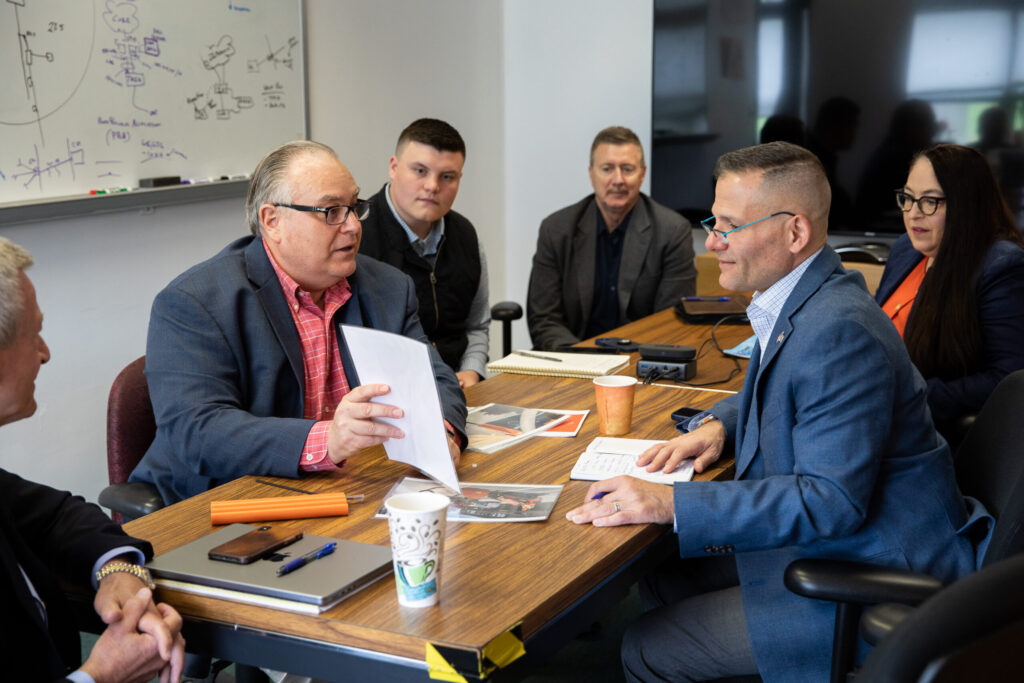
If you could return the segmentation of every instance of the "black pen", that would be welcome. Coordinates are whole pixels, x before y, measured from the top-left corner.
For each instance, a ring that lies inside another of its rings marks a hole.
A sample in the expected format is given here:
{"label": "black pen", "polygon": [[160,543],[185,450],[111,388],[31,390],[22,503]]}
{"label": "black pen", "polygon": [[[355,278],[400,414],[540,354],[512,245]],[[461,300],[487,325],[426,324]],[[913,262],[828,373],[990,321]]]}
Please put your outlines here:
{"label": "black pen", "polygon": [[[306,494],[313,495],[315,492],[302,489],[260,479],[256,479],[256,482],[262,484],[284,489]],[[362,502],[364,498],[364,494],[354,494],[352,495],[346,495],[346,500],[349,502]]]}
{"label": "black pen", "polygon": [[277,569],[276,574],[280,577],[296,570],[315,560],[335,552],[336,542],[329,542],[321,547],[302,556],[292,560]]}
{"label": "black pen", "polygon": [[516,350],[518,351],[513,351],[514,354],[536,359],[546,360],[553,362],[562,362],[562,359],[555,357],[547,356],[524,351]]}

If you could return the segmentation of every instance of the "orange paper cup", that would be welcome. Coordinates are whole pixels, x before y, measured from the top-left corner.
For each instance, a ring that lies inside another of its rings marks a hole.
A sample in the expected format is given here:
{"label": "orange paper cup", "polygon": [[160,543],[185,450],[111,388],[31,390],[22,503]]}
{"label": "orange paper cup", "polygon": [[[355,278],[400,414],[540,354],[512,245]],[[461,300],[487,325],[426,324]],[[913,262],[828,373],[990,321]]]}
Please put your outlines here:
{"label": "orange paper cup", "polygon": [[616,436],[630,433],[635,391],[637,378],[620,375],[609,375],[594,378],[595,391],[600,430],[600,434],[608,436]]}

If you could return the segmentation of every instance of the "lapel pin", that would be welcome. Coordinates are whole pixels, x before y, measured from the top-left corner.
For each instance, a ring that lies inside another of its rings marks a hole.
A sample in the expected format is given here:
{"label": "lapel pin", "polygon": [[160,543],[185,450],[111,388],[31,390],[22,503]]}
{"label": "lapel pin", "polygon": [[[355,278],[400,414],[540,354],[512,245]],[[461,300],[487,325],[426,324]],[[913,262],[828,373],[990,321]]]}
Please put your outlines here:
{"label": "lapel pin", "polygon": [[785,337],[785,333],[783,332],[781,333],[780,333],[776,340],[777,344],[781,344],[784,341]]}

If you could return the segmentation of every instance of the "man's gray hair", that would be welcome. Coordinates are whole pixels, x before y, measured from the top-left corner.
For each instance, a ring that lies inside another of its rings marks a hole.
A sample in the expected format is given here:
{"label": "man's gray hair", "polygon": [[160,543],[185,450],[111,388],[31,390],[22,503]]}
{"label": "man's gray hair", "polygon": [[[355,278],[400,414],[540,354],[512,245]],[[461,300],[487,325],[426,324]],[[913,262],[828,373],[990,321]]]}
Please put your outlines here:
{"label": "man's gray hair", "polygon": [[326,154],[337,159],[337,155],[331,147],[314,141],[296,140],[281,145],[267,153],[257,165],[250,182],[246,203],[246,214],[247,222],[253,234],[259,236],[261,232],[259,209],[265,204],[286,203],[290,201],[289,190],[285,181],[291,162],[297,157],[308,154]]}
{"label": "man's gray hair", "polygon": [[8,348],[13,342],[18,332],[17,327],[24,304],[20,276],[23,271],[33,264],[33,258],[27,251],[5,238],[0,237],[0,348]]}
{"label": "man's gray hair", "polygon": [[595,151],[600,144],[620,145],[633,144],[640,150],[640,160],[641,166],[645,167],[644,154],[642,143],[634,131],[624,126],[610,126],[598,132],[593,141],[590,152],[589,166],[593,166]]}

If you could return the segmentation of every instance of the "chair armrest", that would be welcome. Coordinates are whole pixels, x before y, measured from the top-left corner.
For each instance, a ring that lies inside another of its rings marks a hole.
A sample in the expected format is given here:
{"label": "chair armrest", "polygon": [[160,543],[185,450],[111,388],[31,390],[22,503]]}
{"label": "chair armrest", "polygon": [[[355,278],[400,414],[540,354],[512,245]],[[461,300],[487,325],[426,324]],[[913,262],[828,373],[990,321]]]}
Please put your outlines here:
{"label": "chair armrest", "polygon": [[910,606],[896,603],[882,603],[866,610],[861,617],[860,626],[860,635],[869,645],[876,645],[916,609]]}
{"label": "chair armrest", "polygon": [[494,304],[491,308],[491,315],[492,319],[502,321],[508,321],[517,320],[521,318],[523,314],[523,310],[520,304],[512,301],[502,301]]}
{"label": "chair armrest", "polygon": [[862,563],[814,558],[807,558],[793,561],[785,570],[784,583],[790,591],[805,597],[844,603],[869,604],[891,602],[915,605],[923,601],[943,587],[942,582],[928,575],[887,567]]}
{"label": "chair armrest", "polygon": [[164,507],[164,503],[156,488],[151,484],[144,482],[126,482],[110,485],[103,489],[98,498],[99,504],[113,511],[121,513],[128,520],[139,518]]}

